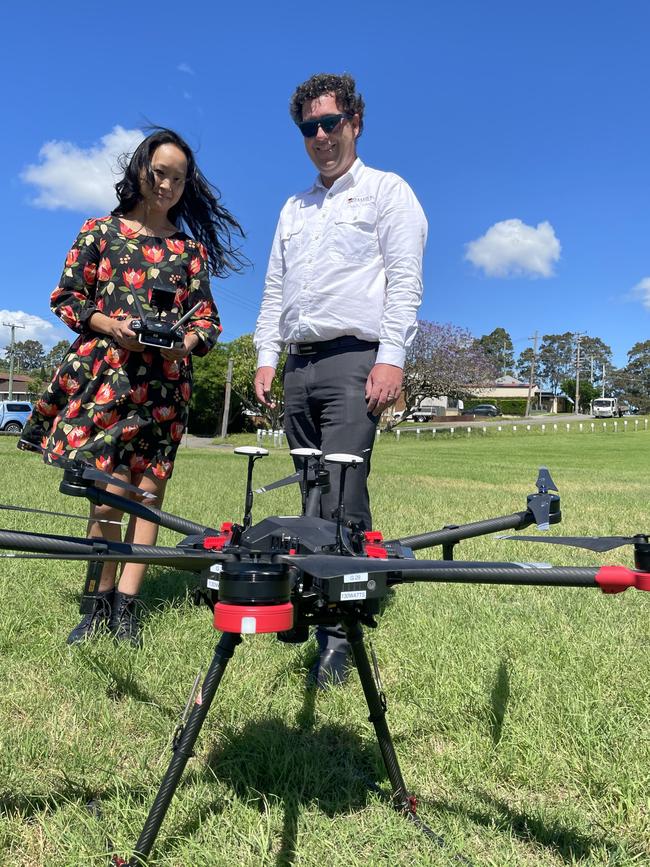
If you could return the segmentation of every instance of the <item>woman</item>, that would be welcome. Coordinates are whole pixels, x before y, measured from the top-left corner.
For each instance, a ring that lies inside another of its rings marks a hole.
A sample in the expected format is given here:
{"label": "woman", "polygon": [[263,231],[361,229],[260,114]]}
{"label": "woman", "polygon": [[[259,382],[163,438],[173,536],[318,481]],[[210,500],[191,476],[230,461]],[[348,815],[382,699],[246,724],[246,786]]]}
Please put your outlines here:
{"label": "woman", "polygon": [[[191,354],[204,355],[213,347],[222,328],[209,287],[209,275],[222,276],[241,267],[242,261],[233,245],[232,233],[244,235],[238,222],[218,201],[219,194],[204,178],[188,145],[173,130],[158,128],[138,146],[116,187],[119,206],[107,217],[88,219],[68,254],[60,283],[51,296],[51,309],[78,335],[24,430],[19,447],[40,450],[51,464],[66,458],[82,460],[154,495],[160,508],[186,423],[192,386]],[[85,616],[66,639],[71,644],[84,640],[106,625],[117,639],[138,643],[140,634],[134,606],[147,566],[125,562],[116,590],[116,565],[104,563],[97,592],[91,595]],[[139,317],[136,296],[147,315],[152,313],[151,300],[154,287],[173,298],[173,307],[166,315],[172,323],[199,304],[183,328],[182,343],[171,348],[154,348],[141,344],[130,322]],[[123,514],[106,506],[91,506],[88,536],[120,540],[119,521]],[[149,546],[156,543],[158,525],[131,516],[124,540]]]}

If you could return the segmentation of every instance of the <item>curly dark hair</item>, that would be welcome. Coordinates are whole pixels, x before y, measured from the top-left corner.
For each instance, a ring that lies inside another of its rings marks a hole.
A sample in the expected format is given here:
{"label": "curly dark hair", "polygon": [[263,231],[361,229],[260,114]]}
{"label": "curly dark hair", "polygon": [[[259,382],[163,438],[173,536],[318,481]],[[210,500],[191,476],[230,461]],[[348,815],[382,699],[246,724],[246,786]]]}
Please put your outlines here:
{"label": "curly dark hair", "polygon": [[359,115],[359,136],[363,130],[363,120],[365,105],[362,95],[356,92],[356,84],[354,78],[346,72],[341,75],[328,73],[319,73],[312,76],[297,87],[290,101],[290,114],[295,123],[299,123],[303,120],[302,109],[304,102],[314,99],[327,94],[334,94],[337,105],[342,112]]}
{"label": "curly dark hair", "polygon": [[171,129],[160,127],[151,127],[152,131],[140,144],[132,155],[124,155],[120,162],[125,175],[115,185],[119,205],[111,213],[123,216],[131,212],[142,199],[140,184],[141,174],[143,170],[150,185],[155,185],[150,161],[156,149],[163,144],[173,144],[183,152],[187,160],[187,176],[181,200],[168,212],[168,219],[180,228],[183,223],[193,239],[203,244],[207,251],[210,274],[221,277],[228,273],[242,270],[247,261],[233,241],[233,234],[244,237],[243,229],[230,212],[219,203],[220,191],[208,182],[198,167],[192,150],[180,135]]}

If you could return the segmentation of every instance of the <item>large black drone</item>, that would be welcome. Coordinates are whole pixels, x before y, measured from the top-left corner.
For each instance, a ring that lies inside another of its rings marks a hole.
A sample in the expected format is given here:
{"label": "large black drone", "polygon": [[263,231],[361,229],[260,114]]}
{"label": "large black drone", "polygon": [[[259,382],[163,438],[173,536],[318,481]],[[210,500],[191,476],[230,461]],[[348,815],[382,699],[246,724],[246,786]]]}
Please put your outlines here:
{"label": "large black drone", "polygon": [[[234,451],[247,457],[248,467],[243,523],[224,523],[218,528],[198,524],[147,505],[146,493],[80,462],[64,460],[60,492],[113,507],[184,535],[175,548],[5,530],[0,530],[0,548],[19,553],[12,556],[88,561],[89,565],[81,611],[93,604],[103,563],[111,561],[150,564],[202,574],[205,586],[198,593],[212,608],[215,628],[223,633],[203,682],[190,696],[184,719],[174,735],[172,758],[129,861],[114,855],[112,865],[145,866],[166,813],[228,663],[243,634],[276,633],[281,642],[298,643],[307,640],[310,626],[344,624],[390,783],[394,807],[426,833],[441,842],[416,814],[416,798],[406,789],[386,720],[386,704],[374,652],[369,660],[361,626],[375,627],[380,603],[394,585],[417,582],[445,582],[599,588],[606,593],[618,593],[630,587],[650,591],[650,542],[647,535],[602,538],[514,536],[505,538],[576,545],[603,552],[624,544],[634,545],[635,570],[619,566],[560,567],[512,562],[454,562],[453,547],[462,540],[500,531],[523,529],[532,525],[544,530],[561,521],[560,497],[547,469],[541,468],[536,484],[537,492],[528,496],[525,510],[500,517],[386,541],[378,531],[365,531],[346,520],[344,505],[345,476],[363,462],[360,457],[344,454],[323,455],[316,449],[294,449],[291,453],[298,468],[295,473],[255,492],[260,493],[294,482],[301,483],[302,515],[294,517],[270,517],[252,524],[254,462],[268,454],[264,448],[242,447]],[[321,494],[330,487],[329,465],[339,466],[338,507],[330,518],[321,517]],[[412,552],[441,545],[442,560],[417,560]],[[107,484],[123,488],[134,499],[105,490]]]}

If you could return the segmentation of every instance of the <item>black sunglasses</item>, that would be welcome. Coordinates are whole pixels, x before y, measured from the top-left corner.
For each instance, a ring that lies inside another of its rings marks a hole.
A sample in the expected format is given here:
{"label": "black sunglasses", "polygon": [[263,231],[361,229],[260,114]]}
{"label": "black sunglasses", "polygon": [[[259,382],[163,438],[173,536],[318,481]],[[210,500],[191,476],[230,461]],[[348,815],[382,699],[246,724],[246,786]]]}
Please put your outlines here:
{"label": "black sunglasses", "polygon": [[305,138],[311,138],[316,136],[320,126],[326,134],[333,132],[343,119],[351,119],[354,115],[350,113],[340,113],[338,114],[328,115],[312,120],[304,121],[296,124]]}

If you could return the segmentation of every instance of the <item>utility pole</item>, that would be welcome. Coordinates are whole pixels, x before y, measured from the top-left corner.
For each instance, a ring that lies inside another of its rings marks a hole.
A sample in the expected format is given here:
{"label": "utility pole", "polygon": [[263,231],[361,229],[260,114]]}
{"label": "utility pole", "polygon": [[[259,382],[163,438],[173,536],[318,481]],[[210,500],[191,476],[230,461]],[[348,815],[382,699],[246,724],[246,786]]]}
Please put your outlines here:
{"label": "utility pole", "polygon": [[531,361],[528,392],[525,413],[526,417],[529,415],[532,395],[532,391],[534,383],[537,350],[538,332],[536,331],[533,337],[528,339],[533,340],[533,357]]}
{"label": "utility pole", "polygon": [[576,345],[576,377],[575,400],[575,412],[579,415],[580,383],[580,359],[581,341],[584,336],[582,333],[575,333]]}
{"label": "utility pole", "polygon": [[594,357],[592,354],[590,361],[590,373],[591,371],[590,380],[591,384],[593,387],[594,381]]}
{"label": "utility pole", "polygon": [[221,433],[221,439],[225,439],[227,435],[230,408],[231,388],[233,369],[233,359],[229,357],[228,362],[225,387],[224,406]]}
{"label": "utility pole", "polygon": [[25,328],[25,326],[7,322],[3,322],[3,325],[11,329],[10,356],[9,376],[8,391],[9,389],[8,398],[9,400],[13,400],[13,387],[14,365],[15,328]]}
{"label": "utility pole", "polygon": [[601,396],[605,398],[605,391],[606,369],[606,364],[607,363],[603,362],[602,381],[602,391]]}

